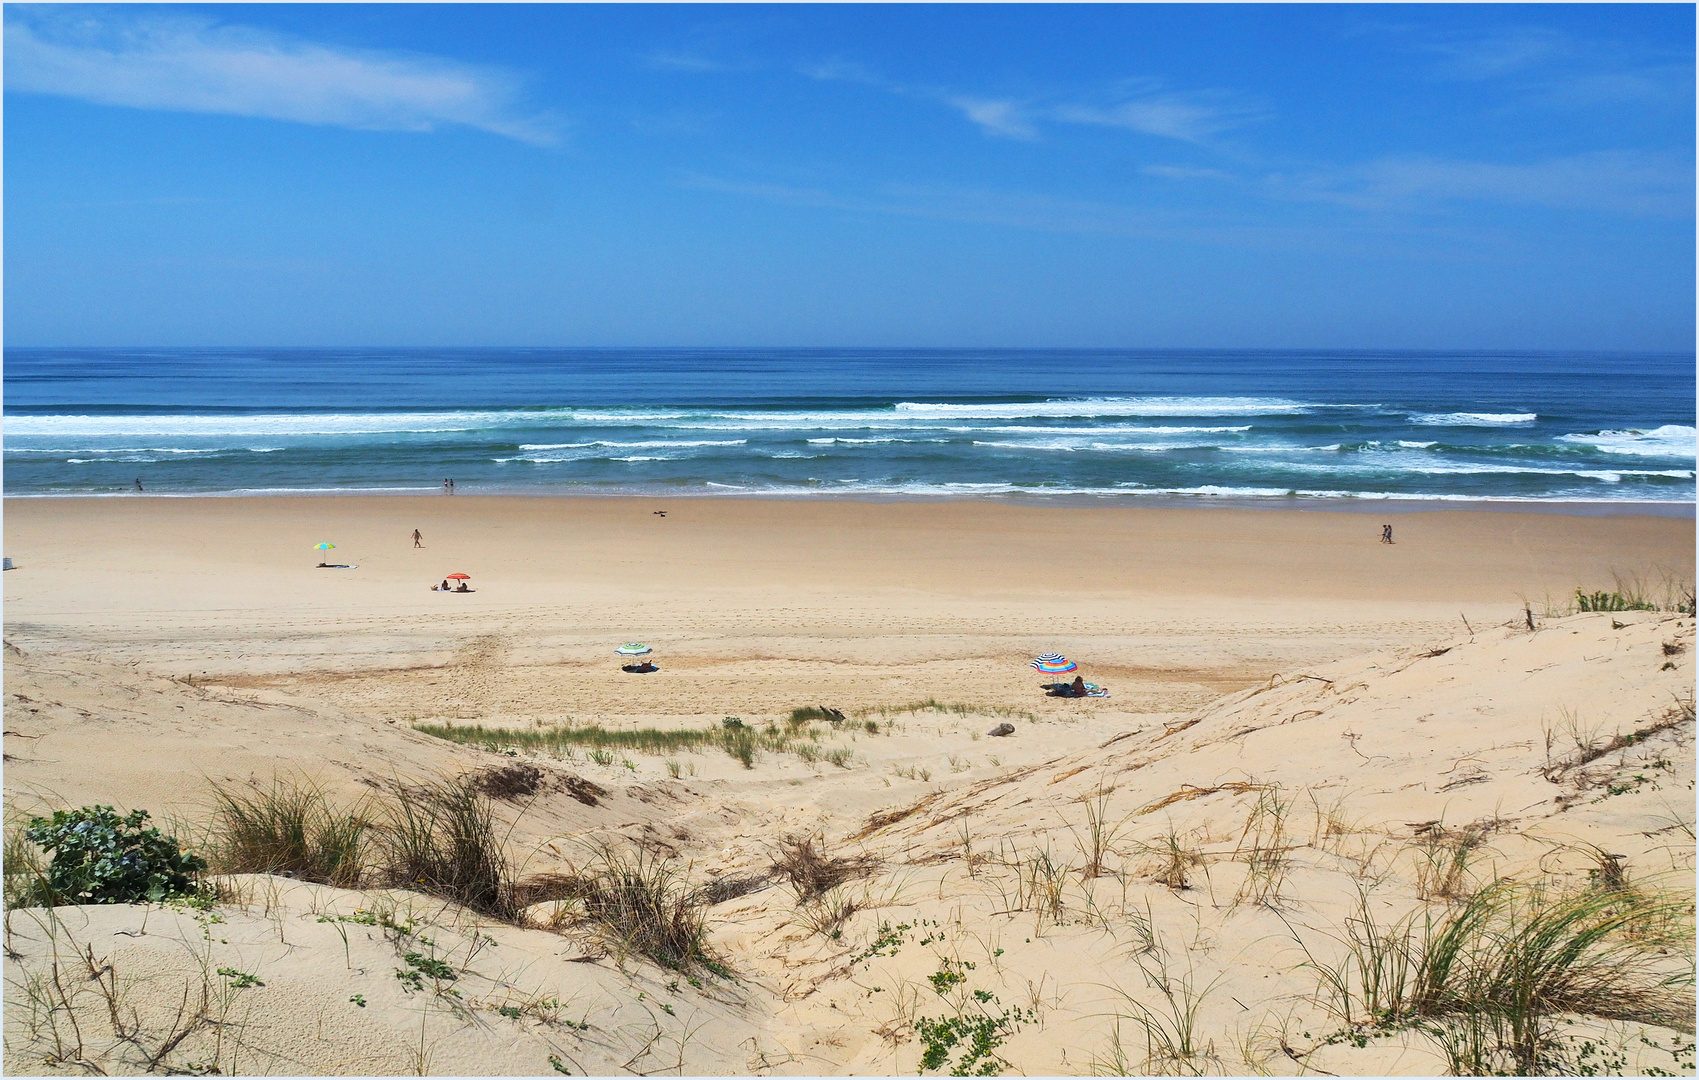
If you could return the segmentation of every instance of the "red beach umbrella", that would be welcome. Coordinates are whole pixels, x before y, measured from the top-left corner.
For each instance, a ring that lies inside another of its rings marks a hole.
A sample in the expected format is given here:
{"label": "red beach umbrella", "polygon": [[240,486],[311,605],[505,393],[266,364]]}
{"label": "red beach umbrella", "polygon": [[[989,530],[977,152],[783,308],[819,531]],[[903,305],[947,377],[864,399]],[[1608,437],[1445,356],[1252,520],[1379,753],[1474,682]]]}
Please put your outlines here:
{"label": "red beach umbrella", "polygon": [[462,573],[452,573],[445,576],[448,578],[452,580],[470,580],[469,575]]}

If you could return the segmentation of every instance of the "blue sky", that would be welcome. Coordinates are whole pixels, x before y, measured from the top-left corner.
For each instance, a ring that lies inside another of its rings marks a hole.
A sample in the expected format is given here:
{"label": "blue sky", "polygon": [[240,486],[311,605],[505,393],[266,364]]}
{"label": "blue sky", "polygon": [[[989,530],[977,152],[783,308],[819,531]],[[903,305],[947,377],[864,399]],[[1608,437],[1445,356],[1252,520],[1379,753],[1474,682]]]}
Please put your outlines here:
{"label": "blue sky", "polygon": [[1692,349],[1695,338],[1693,6],[1530,6],[7,6],[5,10],[5,326],[7,344],[828,345]]}

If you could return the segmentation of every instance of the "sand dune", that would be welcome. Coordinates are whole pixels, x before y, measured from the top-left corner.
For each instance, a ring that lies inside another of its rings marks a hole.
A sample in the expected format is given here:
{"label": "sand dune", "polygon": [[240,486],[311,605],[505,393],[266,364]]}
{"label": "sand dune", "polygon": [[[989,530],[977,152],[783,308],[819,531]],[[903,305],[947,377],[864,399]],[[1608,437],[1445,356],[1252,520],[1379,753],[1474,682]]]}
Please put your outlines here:
{"label": "sand dune", "polygon": [[[588,553],[642,526],[596,504],[578,536],[521,549],[494,579],[537,561],[537,583],[517,595],[482,583],[477,607],[446,614],[394,555],[358,560],[375,573],[329,599],[311,567],[284,570],[237,535],[285,528],[266,506],[244,528],[158,503],[116,527],[83,504],[8,521],[8,550],[47,561],[49,528],[105,520],[109,530],[72,531],[56,567],[7,575],[6,798],[10,814],[96,802],[149,808],[188,838],[209,819],[210,787],[308,776],[340,804],[390,798],[399,785],[532,763],[539,791],[495,804],[526,875],[582,871],[593,841],[672,858],[693,887],[740,879],[752,890],[707,907],[708,943],[730,972],[671,972],[613,949],[591,924],[548,930],[501,924],[416,894],[243,875],[224,882],[231,900],[211,910],[126,907],[13,910],[7,922],[7,1071],[132,1072],[158,1067],[301,1073],[914,1073],[953,1017],[1001,1019],[973,1066],[1034,1075],[1110,1069],[1430,1074],[1448,1067],[1441,1042],[1410,1028],[1341,1039],[1311,963],[1336,958],[1364,894],[1375,918],[1448,911],[1499,877],[1544,884],[1552,897],[1596,890],[1602,864],[1641,890],[1692,898],[1694,619],[1655,611],[1540,618],[1529,632],[1518,593],[1609,586],[1608,569],[1648,574],[1679,560],[1692,522],[1500,521],[1500,515],[1434,515],[1448,547],[1384,578],[1373,601],[1347,599],[1383,552],[1328,515],[1246,515],[1222,537],[1184,534],[1203,525],[1033,511],[1103,566],[1090,588],[1021,582],[1027,548],[995,531],[1027,529],[1026,510],[773,510],[737,549],[730,516],[667,554],[694,569],[657,571],[674,591],[621,590],[618,575]],[[762,752],[748,769],[713,745],[667,755],[535,756],[426,736],[415,722],[543,731],[562,724],[703,729],[732,714],[760,731],[805,703],[841,708],[850,722],[805,724],[791,752]],[[1693,1071],[1664,1050],[1691,1022],[1575,1016],[1563,1032],[1629,1047],[1625,1068]],[[806,901],[772,864],[788,834],[870,862],[822,898]],[[1078,655],[1114,696],[1082,702],[1042,697],[1023,658],[1049,646]],[[619,675],[611,644],[655,636],[663,669],[656,677]],[[1137,568],[1104,569],[1127,528],[1170,533]],[[1147,1029],[1190,1001],[1196,1036],[1178,1057]],[[960,577],[915,554],[968,522],[993,534],[962,533]],[[124,591],[142,537],[175,582]],[[1209,553],[1240,541],[1263,540],[1207,587]],[[137,1010],[128,1041],[113,1030],[104,986]],[[549,532],[557,506],[486,522]],[[180,1013],[209,1016],[167,1050]],[[55,1012],[54,956],[73,1000]],[[935,1071],[963,1062],[965,1038]]]}

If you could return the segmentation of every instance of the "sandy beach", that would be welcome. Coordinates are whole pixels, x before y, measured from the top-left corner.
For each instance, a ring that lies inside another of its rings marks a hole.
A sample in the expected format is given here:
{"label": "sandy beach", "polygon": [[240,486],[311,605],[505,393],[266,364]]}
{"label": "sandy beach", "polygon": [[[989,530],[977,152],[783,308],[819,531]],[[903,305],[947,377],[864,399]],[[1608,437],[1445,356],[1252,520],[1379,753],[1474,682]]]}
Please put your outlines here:
{"label": "sandy beach", "polygon": [[[102,802],[183,822],[208,821],[209,782],[243,785],[296,774],[347,800],[403,782],[534,762],[544,776],[589,781],[604,794],[588,803],[558,784],[501,809],[528,872],[572,870],[587,839],[613,839],[672,857],[695,884],[770,872],[780,836],[804,835],[878,863],[854,881],[852,913],[819,933],[817,904],[779,881],[708,908],[710,943],[738,978],[681,987],[673,972],[598,949],[591,935],[484,923],[407,898],[463,966],[459,1000],[408,991],[383,932],[361,930],[360,959],[323,916],[371,909],[371,893],[250,874],[218,944],[267,983],[244,997],[246,1072],[507,1073],[653,1072],[915,1073],[929,1016],[975,1008],[974,989],[1030,1012],[995,1050],[1004,1073],[1080,1073],[1102,1067],[1430,1074],[1447,1059],[1415,1031],[1323,1045],[1333,1029],[1298,941],[1336,942],[1364,880],[1389,918],[1436,900],[1414,854],[1468,835],[1482,885],[1501,874],[1586,883],[1589,850],[1619,854],[1638,880],[1692,884],[1693,617],[1662,610],[1572,614],[1575,590],[1665,593],[1694,581],[1694,520],[1663,516],[1441,511],[1391,514],[1395,544],[1380,543],[1380,518],[1353,512],[1028,507],[991,503],[439,496],[433,497],[8,499],[5,506],[6,804],[9,816]],[[431,738],[416,723],[510,729],[773,727],[804,706],[839,710],[849,722],[811,725],[821,754],[766,753],[749,769],[723,752],[567,758]],[[126,910],[77,908],[51,933],[14,927],[22,959],[8,959],[7,1071],[78,1071],[66,1058],[48,1068],[14,1001],[14,976],[72,939],[103,942],[152,1008],[165,1009],[185,951],[162,942],[203,938],[190,913],[162,913],[135,939]],[[1195,1057],[1164,1060],[1135,1018],[1163,1006],[1183,975],[1201,996]],[[1267,793],[1284,802],[1283,884],[1258,898],[1245,848],[1268,824]],[[1109,697],[1047,697],[1030,659],[1060,651]],[[523,987],[539,999],[570,1000],[585,1029],[502,1012]],[[1163,834],[1186,846],[1185,883],[1159,880],[1151,856]],[[614,648],[631,640],[654,646],[654,674],[622,674]],[[1053,905],[1033,900],[1030,869],[1039,853],[1059,867]],[[1675,1037],[1643,1017],[1585,1029]],[[1091,819],[1116,823],[1095,858],[1081,840]],[[470,594],[431,591],[450,572],[470,575]],[[110,1048],[102,1068],[138,1072],[133,1053]],[[181,1044],[213,1061],[206,1031]],[[1672,1067],[1637,1043],[1645,1066]]]}

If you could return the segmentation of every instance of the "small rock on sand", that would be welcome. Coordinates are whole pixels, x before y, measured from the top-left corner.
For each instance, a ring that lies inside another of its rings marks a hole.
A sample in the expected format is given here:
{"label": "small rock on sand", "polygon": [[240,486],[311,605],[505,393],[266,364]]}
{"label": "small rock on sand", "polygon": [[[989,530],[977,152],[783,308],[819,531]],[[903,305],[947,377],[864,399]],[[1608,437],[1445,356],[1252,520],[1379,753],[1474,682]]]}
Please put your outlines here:
{"label": "small rock on sand", "polygon": [[1015,728],[1012,724],[1005,722],[997,725],[988,731],[987,734],[994,737],[1002,737],[1010,735],[1014,732]]}

